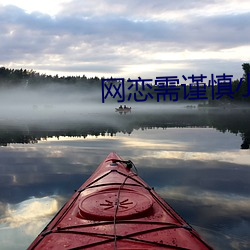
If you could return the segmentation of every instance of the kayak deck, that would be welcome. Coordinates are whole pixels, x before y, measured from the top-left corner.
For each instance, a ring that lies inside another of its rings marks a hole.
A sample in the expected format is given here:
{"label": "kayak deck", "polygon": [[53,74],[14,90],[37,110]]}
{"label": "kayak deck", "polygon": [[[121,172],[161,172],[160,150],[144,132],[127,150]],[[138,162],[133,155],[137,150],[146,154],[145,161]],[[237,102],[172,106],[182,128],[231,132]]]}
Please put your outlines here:
{"label": "kayak deck", "polygon": [[134,166],[131,161],[123,161],[116,153],[110,153],[93,174],[75,193],[72,197],[38,236],[28,249],[138,249],[213,249],[203,241],[197,232],[186,222],[150,187],[134,172],[130,169]]}

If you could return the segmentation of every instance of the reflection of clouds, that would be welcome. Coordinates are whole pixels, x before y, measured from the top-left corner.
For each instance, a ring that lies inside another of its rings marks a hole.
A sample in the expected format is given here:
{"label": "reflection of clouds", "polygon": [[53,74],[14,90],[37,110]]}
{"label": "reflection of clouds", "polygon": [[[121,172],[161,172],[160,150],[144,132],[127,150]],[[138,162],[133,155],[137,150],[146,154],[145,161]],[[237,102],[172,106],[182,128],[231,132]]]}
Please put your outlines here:
{"label": "reflection of clouds", "polygon": [[[93,156],[96,153],[94,152],[89,153],[90,150],[86,149],[89,145],[84,146],[85,141],[82,139],[78,146],[70,145],[72,146],[65,145],[63,141],[58,144],[55,142],[43,143],[39,143],[35,145],[27,145],[24,147],[21,145],[12,145],[11,150],[7,159],[5,165],[7,165],[7,162],[13,166],[11,168],[5,169],[6,173],[5,174],[11,175],[11,180],[12,184],[21,181],[32,175],[54,174],[65,174],[84,173],[89,172],[89,168],[93,162]],[[19,165],[26,166],[22,168],[22,174],[27,171],[27,175],[28,176],[23,176],[22,180],[18,179],[18,175],[19,173],[18,169]],[[103,158],[96,162],[95,168],[103,160],[104,156]],[[30,181],[34,180],[34,176],[30,180]],[[36,182],[39,181],[37,178]],[[71,143],[74,144],[74,141]],[[106,156],[106,152],[104,155]],[[16,176],[14,179],[14,175]]]}
{"label": "reflection of clouds", "polygon": [[167,200],[170,198],[171,199],[179,200],[184,202],[191,203],[201,206],[211,206],[209,207],[215,206],[221,208],[217,212],[216,216],[224,214],[226,215],[231,214],[238,215],[247,214],[248,216],[250,209],[250,198],[248,197],[238,195],[234,194],[228,194],[216,192],[203,191],[200,189],[195,190],[188,187],[164,187],[162,188],[157,188],[157,193]]}
{"label": "reflection of clouds", "polygon": [[157,188],[157,193],[173,206],[174,206],[177,212],[180,212],[183,217],[196,228],[199,233],[209,242],[210,242],[215,249],[250,249],[250,213],[249,215],[250,207],[250,198],[247,196],[243,196],[239,195],[205,191],[198,189],[193,189],[189,187],[174,187],[176,188],[168,187]]}
{"label": "reflection of clouds", "polygon": [[149,149],[145,145],[158,150],[164,150],[174,151],[178,148],[179,151],[204,152],[211,151],[217,152],[223,150],[231,150],[235,148],[235,145],[238,145],[243,142],[240,136],[236,136],[228,132],[222,133],[212,128],[187,128],[177,128],[157,129],[153,129],[143,130],[141,129],[133,131],[133,136],[129,137],[121,136],[120,138],[124,144],[133,147],[141,146],[144,148]]}
{"label": "reflection of clouds", "polygon": [[146,130],[140,130],[142,129],[133,132],[133,136],[129,137],[128,136],[120,135],[119,138],[122,144],[126,147],[140,148],[144,150],[153,150],[151,149],[158,150],[183,150],[187,149],[187,146],[185,142],[180,143],[177,141],[170,138],[168,138],[166,130],[159,129],[155,130],[156,129],[151,129],[150,132]]}
{"label": "reflection of clouds", "polygon": [[25,231],[30,233],[33,234],[33,229],[32,229],[35,224],[45,218],[49,217],[57,212],[59,208],[58,207],[58,202],[55,197],[45,197],[41,198],[32,198],[28,200],[26,200],[18,204],[13,205],[11,204],[7,204],[5,212],[5,216],[0,219],[0,223],[5,223],[3,224],[7,225],[12,228],[19,227],[25,224],[27,226]]}
{"label": "reflection of clouds", "polygon": [[[226,225],[226,232],[233,228],[236,235],[245,230],[239,222],[243,215],[248,218],[250,208],[248,180],[250,156],[248,151],[234,150],[240,138],[228,133],[224,134],[212,129],[198,129],[194,128],[180,129],[176,128],[168,129],[134,130],[130,136],[118,132],[115,137],[89,136],[85,138],[70,137],[50,138],[46,141],[41,141],[34,145],[28,144],[24,146],[19,144],[13,144],[3,150],[0,155],[1,177],[0,186],[2,190],[0,197],[10,203],[18,202],[32,195],[46,195],[57,194],[68,195],[74,188],[78,188],[110,151],[116,151],[125,159],[131,159],[137,167],[140,175],[148,184],[156,187],[157,191],[161,196],[174,205],[179,202],[184,211],[180,213],[185,218],[195,217],[194,224],[205,226],[212,224],[211,228],[216,228],[218,221],[223,221],[222,225]],[[57,198],[49,196],[41,199],[30,199],[15,205],[0,204],[0,212],[5,214],[0,220],[1,227],[0,242],[6,239],[7,233],[10,240],[15,235],[20,238],[19,242],[28,238],[30,243],[50,219],[52,214],[58,210]],[[239,243],[231,241],[234,246]],[[224,249],[232,249],[227,245]],[[189,211],[194,210],[194,215]],[[22,192],[16,192],[17,188]]]}
{"label": "reflection of clouds", "polygon": [[52,217],[59,209],[61,205],[61,197],[52,196],[50,197],[36,198],[32,198],[24,201],[15,205],[11,204],[5,204],[4,207],[5,208],[4,212],[5,214],[0,219],[0,235],[1,249],[25,249],[34,239],[41,231],[48,222]]}
{"label": "reflection of clouds", "polygon": [[250,225],[242,226],[241,222],[238,226],[236,225],[235,224],[233,228],[228,228],[227,232],[221,232],[201,227],[195,225],[194,227],[204,239],[208,242],[212,242],[213,244],[214,249],[219,249],[223,250],[226,249],[239,250],[246,249],[250,249],[250,242],[249,237],[240,237],[235,235],[238,235],[240,231],[241,233],[242,231],[249,232],[250,230]]}
{"label": "reflection of clouds", "polygon": [[9,148],[19,154],[19,161],[22,153],[26,153],[28,158],[39,158],[40,162],[51,163],[51,171],[63,173],[68,169],[67,164],[82,166],[82,170],[85,170],[84,166],[93,164],[93,156],[98,165],[109,152],[115,150],[123,157],[129,156],[132,160],[148,156],[160,159],[170,159],[199,160],[203,161],[210,160],[222,161],[247,165],[250,161],[249,155],[247,151],[235,150],[233,152],[234,145],[240,143],[241,138],[229,133],[224,134],[213,129],[209,128],[169,128],[167,129],[154,129],[144,131],[140,129],[133,131],[132,136],[125,135],[121,133],[117,133],[115,137],[99,136],[89,136],[85,138],[70,137],[50,138],[46,141],[42,141],[35,145],[27,145],[25,148],[21,145],[11,145]]}
{"label": "reflection of clouds", "polygon": [[183,149],[185,148],[184,145],[175,144],[174,142],[170,143],[159,143],[155,141],[151,141],[144,139],[137,140],[131,139],[125,139],[127,140],[123,140],[123,145],[127,147],[139,147],[142,149],[147,149],[147,150],[151,149],[155,149],[157,148],[162,150],[163,149],[170,149],[168,150],[177,149]]}
{"label": "reflection of clouds", "polygon": [[245,165],[249,166],[250,158],[249,151],[235,150],[234,151],[227,152],[229,151],[212,152],[206,153],[208,152],[188,152],[170,151],[172,152],[166,151],[157,151],[152,153],[152,157],[158,158],[161,159],[178,159],[189,160],[210,161],[220,161],[238,164]]}

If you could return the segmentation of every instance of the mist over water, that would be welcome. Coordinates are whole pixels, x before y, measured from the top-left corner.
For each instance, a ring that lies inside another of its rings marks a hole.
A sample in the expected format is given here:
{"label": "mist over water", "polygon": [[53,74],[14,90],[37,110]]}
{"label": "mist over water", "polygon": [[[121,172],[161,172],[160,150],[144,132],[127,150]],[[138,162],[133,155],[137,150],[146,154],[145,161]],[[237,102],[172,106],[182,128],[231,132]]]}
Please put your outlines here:
{"label": "mist over water", "polygon": [[[221,131],[229,131],[236,134],[241,134],[243,141],[242,148],[249,148],[250,140],[250,131],[249,127],[250,121],[250,109],[242,106],[209,108],[199,108],[197,102],[170,102],[166,103],[162,102],[158,103],[142,102],[115,102],[111,97],[102,104],[102,90],[95,88],[86,89],[82,87],[63,84],[53,84],[40,87],[32,87],[23,86],[18,88],[0,89],[0,132],[1,144],[5,145],[11,142],[22,142],[22,137],[26,137],[23,141],[32,141],[49,136],[73,135],[76,136],[98,135],[108,133],[113,135],[119,132],[130,134],[136,129],[141,128],[145,129],[154,127],[158,128],[179,127],[210,127],[215,128]],[[125,105],[132,108],[131,112],[127,113],[115,111],[121,105]],[[8,139],[8,135],[2,131],[9,131],[13,134],[12,139]]]}
{"label": "mist over water", "polygon": [[88,89],[60,84],[53,84],[42,87],[30,88],[25,86],[17,88],[8,88],[0,89],[0,124],[10,124],[14,126],[25,124],[27,125],[32,124],[40,125],[48,123],[50,126],[54,123],[60,123],[81,122],[110,124],[114,127],[118,119],[122,118],[117,111],[116,113],[114,109],[126,104],[128,107],[132,107],[132,115],[142,115],[148,113],[177,112],[188,111],[185,107],[191,103],[172,103],[165,105],[161,103],[155,104],[151,104],[147,102],[134,102],[132,103],[128,102],[120,103],[112,101],[112,97],[108,98],[105,103],[102,103],[102,89]]}
{"label": "mist over water", "polygon": [[27,122],[48,120],[53,121],[65,119],[69,118],[82,119],[87,115],[94,113],[102,113],[108,111],[107,105],[103,105],[101,102],[101,90],[99,91],[87,90],[70,86],[52,84],[54,85],[32,89],[28,88],[20,88],[4,89],[0,90],[0,112],[1,116],[0,118],[3,122],[8,120],[15,121],[27,121]]}
{"label": "mist over water", "polygon": [[[115,114],[115,108],[125,104],[129,107],[132,107],[132,114],[136,115],[141,114],[152,113],[156,114],[165,112],[170,113],[182,113],[189,114],[197,113],[198,102],[187,101],[186,103],[182,102],[169,102],[167,103],[163,101],[158,103],[142,102],[116,102],[109,96],[102,104],[102,89],[88,89],[75,86],[60,84],[47,84],[43,87],[30,87],[24,86],[17,88],[4,88],[0,89],[0,122],[14,121],[39,122],[50,120],[48,121],[75,120],[84,121],[93,119],[92,114],[99,115],[97,120],[105,122],[103,123],[109,122],[110,117],[108,116]],[[241,106],[238,106],[236,112],[240,111]],[[228,107],[227,109],[221,111],[229,111]],[[198,110],[204,113],[204,110]]]}
{"label": "mist over water", "polygon": [[[48,86],[32,88],[26,87],[0,90],[0,167],[0,240],[3,244],[3,249],[22,249],[28,246],[61,206],[72,195],[72,191],[77,188],[88,178],[98,165],[110,151],[116,151],[125,159],[131,159],[138,167],[140,176],[150,185],[154,187],[187,221],[196,227],[218,249],[246,249],[250,246],[249,237],[250,219],[247,213],[250,208],[249,193],[249,150],[241,150],[241,145],[249,146],[250,138],[250,113],[248,109],[238,107],[231,109],[227,107],[211,108],[198,108],[197,103],[190,102],[184,103],[180,102],[172,103],[128,102],[120,103],[109,100],[102,103],[101,88],[97,90],[87,90],[79,87],[53,84]],[[125,104],[133,109],[130,113],[116,112],[115,108]],[[15,244],[10,240],[16,235]]]}

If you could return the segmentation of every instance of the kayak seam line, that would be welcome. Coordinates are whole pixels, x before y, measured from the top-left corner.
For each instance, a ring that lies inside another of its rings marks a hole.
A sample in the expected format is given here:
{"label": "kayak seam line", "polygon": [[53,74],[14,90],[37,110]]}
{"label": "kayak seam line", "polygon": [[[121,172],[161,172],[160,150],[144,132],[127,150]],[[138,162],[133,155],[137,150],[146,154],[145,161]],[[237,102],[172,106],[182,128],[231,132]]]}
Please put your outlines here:
{"label": "kayak seam line", "polygon": [[106,173],[94,180],[85,187],[84,189],[87,188],[93,184],[106,176],[110,174],[113,170],[110,170],[110,171]]}
{"label": "kayak seam line", "polygon": [[[105,184],[100,184],[92,186],[87,187],[89,188],[93,188],[105,186],[117,185],[121,185],[121,183],[105,183],[107,184],[103,183]],[[136,186],[141,187],[141,185],[139,184],[127,183],[126,185],[126,183],[123,185],[132,186]],[[77,192],[81,192],[85,190],[86,189],[88,188],[85,188],[80,190]]]}
{"label": "kayak seam line", "polygon": [[[149,233],[160,230],[180,229],[184,229],[185,230],[190,231],[189,229],[184,226],[181,226],[173,224],[173,225],[164,226],[162,227],[157,227],[152,229],[142,230],[144,231],[139,231],[126,235],[120,235],[116,236],[122,238],[128,238],[132,236],[140,235],[142,234]],[[80,231],[75,231],[65,230],[65,228],[62,228],[54,230],[48,231],[46,232],[46,236],[47,234],[58,233],[81,234],[92,235],[97,236],[95,235],[102,236],[108,236],[112,237],[115,235],[109,234],[105,234],[88,232]]]}
{"label": "kayak seam line", "polygon": [[[110,173],[115,172],[132,180],[139,184],[139,186],[143,187],[147,190],[152,190],[153,188],[149,186],[147,186],[138,180],[134,179],[134,178],[123,173],[115,169],[114,169],[104,174],[87,185],[85,188],[78,190],[78,192],[81,192],[85,190],[86,189],[91,188],[96,186],[92,186],[94,183],[102,179],[110,174]],[[134,174],[132,175],[138,176],[137,174],[131,171]],[[99,184],[102,185],[104,184]],[[121,182],[120,184],[122,184]]]}
{"label": "kayak seam line", "polygon": [[[135,236],[140,236],[140,235],[149,233],[161,230],[177,229],[181,229],[188,230],[184,227],[174,225],[176,226],[164,227],[159,227],[142,231],[136,232],[126,235],[117,235],[117,240],[121,240],[126,239],[134,241],[139,241],[150,244],[157,245],[164,247],[168,247],[176,249],[181,249],[186,250],[187,248],[180,247],[166,244],[151,241],[147,241],[139,239],[133,238]],[[106,234],[101,234],[88,232],[68,231],[55,231],[52,233],[65,233],[91,235],[97,236],[101,236],[112,237],[112,239],[109,239],[97,242],[92,243],[84,246],[80,246],[75,248],[71,248],[71,250],[86,248],[98,245],[112,242],[114,239],[114,235]]]}
{"label": "kayak seam line", "polygon": [[[155,221],[135,221],[123,220],[119,220],[115,222],[118,224],[141,224],[156,225],[160,225],[179,226],[179,225],[171,223]],[[58,227],[59,230],[78,228],[80,228],[92,226],[101,226],[106,225],[113,224],[113,221],[106,221],[102,222],[94,223],[83,225],[72,226],[66,227]]]}
{"label": "kayak seam line", "polygon": [[[56,214],[50,222],[43,230],[40,235],[41,235],[40,240],[39,238],[37,242],[34,241],[34,247],[33,245],[32,249],[35,249],[40,243],[47,234],[51,234],[49,233],[54,229],[46,231],[46,229],[50,227],[52,228],[56,227],[56,226],[65,215],[71,207],[76,201],[78,198],[80,194],[75,192],[76,196],[72,202],[71,202],[67,208],[66,205],[70,202],[66,202],[63,206]],[[54,224],[53,223],[53,222],[56,218],[62,211],[64,213],[58,218]],[[63,211],[63,210],[65,209],[65,211]],[[66,207],[66,209],[64,208]]]}
{"label": "kayak seam line", "polygon": [[81,193],[76,193],[76,197],[74,199],[65,210],[64,212],[63,210],[67,204],[66,202],[65,204],[58,212],[54,217],[50,223],[45,228],[41,234],[42,237],[47,235],[48,233],[49,232],[53,230],[54,229],[47,231],[45,231],[47,227],[53,223],[53,221],[60,212],[63,211],[63,214],[58,219],[52,226],[51,228],[55,228],[57,224],[61,223],[60,222],[66,214],[71,208],[78,198],[80,194]]}

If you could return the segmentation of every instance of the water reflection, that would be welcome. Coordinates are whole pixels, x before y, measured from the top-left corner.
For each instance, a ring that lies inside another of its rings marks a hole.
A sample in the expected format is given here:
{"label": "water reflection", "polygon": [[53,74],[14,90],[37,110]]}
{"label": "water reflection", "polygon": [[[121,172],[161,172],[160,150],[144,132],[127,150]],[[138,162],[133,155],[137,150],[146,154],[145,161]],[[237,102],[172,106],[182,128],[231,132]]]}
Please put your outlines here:
{"label": "water reflection", "polygon": [[[140,175],[149,185],[154,186],[157,192],[168,202],[189,222],[196,227],[216,249],[250,249],[250,200],[249,196],[250,192],[249,182],[250,176],[250,155],[248,150],[240,150],[239,146],[242,142],[242,137],[228,130],[222,132],[211,127],[192,128],[188,125],[179,128],[175,126],[164,128],[139,128],[143,125],[139,125],[129,134],[117,131],[113,137],[106,132],[105,136],[70,137],[79,133],[79,123],[76,130],[47,130],[37,130],[42,135],[51,133],[51,136],[36,136],[38,143],[32,144],[8,144],[8,147],[1,147],[0,154],[1,161],[0,166],[0,215],[0,239],[3,249],[25,249],[58,209],[90,175],[110,151],[116,151],[125,159],[131,159],[136,165]],[[144,124],[146,121],[137,121]],[[48,140],[39,140],[44,137]],[[127,120],[127,125],[131,124]]]}
{"label": "water reflection", "polygon": [[35,238],[38,230],[42,230],[46,224],[49,219],[58,211],[62,204],[60,204],[60,197],[50,196],[52,197],[34,198],[34,197],[16,204],[9,204],[11,203],[4,204],[3,214],[0,219],[0,230],[1,232],[0,237],[1,245],[1,249],[22,249],[30,244],[30,238]]}
{"label": "water reflection", "polygon": [[130,114],[122,116],[114,112],[111,107],[107,108],[95,113],[76,113],[72,112],[73,114],[68,113],[59,115],[54,112],[48,117],[43,117],[43,119],[20,120],[2,120],[0,124],[0,145],[6,146],[12,143],[36,143],[40,140],[55,137],[59,138],[60,136],[81,137],[85,138],[90,135],[95,136],[104,136],[108,135],[113,136],[120,133],[130,134],[139,129],[163,128],[166,129],[179,127],[184,128],[202,128],[214,128],[219,131],[225,133],[226,131],[240,136],[239,148],[248,149],[250,144],[250,109],[237,109],[231,110],[215,109],[204,109],[186,110],[182,108],[173,110],[169,109],[164,109],[160,106],[155,105],[153,109],[136,109]]}
{"label": "water reflection", "polygon": [[5,218],[1,219],[1,223],[8,225],[12,228],[14,228],[29,224],[31,224],[31,225],[27,227],[26,226],[25,232],[30,234],[34,230],[30,230],[30,226],[35,225],[34,224],[35,220],[36,221],[41,224],[42,219],[47,217],[57,212],[59,208],[57,198],[52,196],[51,197],[47,197],[37,198],[34,197],[16,204],[7,204],[4,210],[5,212]]}

